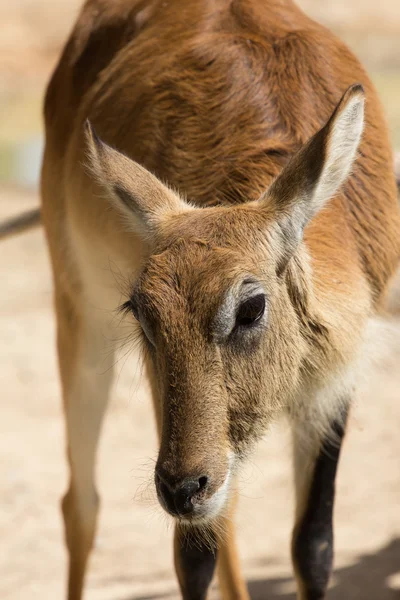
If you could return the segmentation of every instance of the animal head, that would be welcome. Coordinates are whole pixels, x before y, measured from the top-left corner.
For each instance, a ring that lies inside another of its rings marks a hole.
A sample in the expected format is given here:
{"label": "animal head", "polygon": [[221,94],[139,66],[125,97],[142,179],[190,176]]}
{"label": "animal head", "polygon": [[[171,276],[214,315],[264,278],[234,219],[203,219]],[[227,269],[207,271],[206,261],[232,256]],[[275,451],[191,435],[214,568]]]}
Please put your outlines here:
{"label": "animal head", "polygon": [[297,152],[273,183],[258,200],[238,205],[201,208],[192,206],[141,166],[103,143],[88,124],[88,138],[93,172],[107,191],[111,203],[143,240],[147,250],[145,264],[131,291],[127,305],[140,325],[151,359],[158,387],[161,419],[161,443],[155,477],[159,500],[168,512],[186,521],[212,518],[221,512],[226,504],[232,475],[237,465],[262,434],[275,415],[289,409],[302,380],[315,338],[322,334],[303,322],[301,313],[312,290],[303,240],[304,228],[334,195],[346,179],[351,169],[363,129],[364,92],[361,86],[355,85],[346,92],[327,124]]}

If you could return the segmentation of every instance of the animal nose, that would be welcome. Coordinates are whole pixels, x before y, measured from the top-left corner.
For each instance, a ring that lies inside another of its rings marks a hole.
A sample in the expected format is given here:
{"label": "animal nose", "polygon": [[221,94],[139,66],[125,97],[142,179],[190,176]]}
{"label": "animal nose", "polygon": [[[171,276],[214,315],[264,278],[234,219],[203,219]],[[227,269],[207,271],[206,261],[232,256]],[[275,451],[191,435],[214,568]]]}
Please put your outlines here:
{"label": "animal nose", "polygon": [[189,515],[194,511],[196,503],[207,486],[208,482],[208,477],[204,475],[200,477],[189,477],[179,480],[166,474],[165,471],[156,470],[156,485],[158,493],[161,497],[165,506],[170,513],[176,516]]}

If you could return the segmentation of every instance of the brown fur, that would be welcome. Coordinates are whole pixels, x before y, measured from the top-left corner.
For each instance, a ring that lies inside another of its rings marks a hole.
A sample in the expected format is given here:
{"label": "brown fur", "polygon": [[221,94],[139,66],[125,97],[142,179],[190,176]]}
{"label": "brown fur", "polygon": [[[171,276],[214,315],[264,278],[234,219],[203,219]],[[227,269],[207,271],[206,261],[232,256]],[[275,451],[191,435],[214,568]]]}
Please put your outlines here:
{"label": "brown fur", "polygon": [[[311,446],[306,458],[311,463],[332,420],[340,413],[343,386],[348,393],[347,377],[360,353],[368,320],[380,304],[399,257],[399,219],[393,163],[385,122],[372,84],[354,56],[332,34],[306,17],[290,0],[177,1],[89,0],[84,6],[48,88],[45,105],[46,147],[42,178],[43,214],[53,264],[57,303],[59,348],[72,480],[64,506],[70,561],[69,600],[80,599],[86,563],[94,534],[98,502],[93,477],[93,462],[110,379],[98,376],[101,328],[113,329],[103,314],[116,308],[121,289],[109,272],[115,262],[124,283],[123,300],[134,301],[147,336],[156,412],[161,441],[158,467],[175,479],[206,472],[211,482],[198,503],[213,497],[229,473],[229,451],[243,458],[277,415],[288,413],[296,424],[314,422],[314,429],[303,427]],[[335,119],[361,91],[356,87],[347,94],[329,123],[308,145],[304,145],[326,122],[345,91],[354,82],[362,83],[367,97],[364,133],[353,172],[343,187],[320,212],[307,205],[307,194],[321,175],[331,147]],[[229,292],[237,303],[240,284],[246,274],[262,285],[268,300],[268,328],[251,337],[226,339],[215,317]],[[232,531],[220,545],[227,598],[247,596],[238,572]],[[296,473],[300,520],[309,487],[308,475]],[[88,117],[101,138],[127,156],[112,150],[90,133],[86,141],[83,124]],[[97,415],[83,445],[78,436],[85,418],[91,418]],[[334,397],[319,402],[321,389],[331,389]],[[160,181],[179,191],[183,199]],[[92,168],[87,168],[89,146]]]}

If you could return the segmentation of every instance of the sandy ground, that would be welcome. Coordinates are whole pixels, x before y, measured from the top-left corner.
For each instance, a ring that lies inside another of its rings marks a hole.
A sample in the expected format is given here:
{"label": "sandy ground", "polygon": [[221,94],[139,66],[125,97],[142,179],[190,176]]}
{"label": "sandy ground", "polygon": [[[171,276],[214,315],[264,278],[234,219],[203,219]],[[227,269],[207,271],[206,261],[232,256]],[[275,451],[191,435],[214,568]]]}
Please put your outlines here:
{"label": "sandy ground", "polygon": [[[54,319],[52,311],[52,286],[42,230],[35,231],[2,243],[0,254],[0,374],[3,392],[0,407],[0,528],[2,543],[0,558],[0,599],[5,600],[52,600],[63,598],[66,562],[58,501],[66,485],[63,424],[54,348]],[[336,511],[336,571],[329,596],[331,600],[392,600],[400,597],[400,296],[398,292],[392,301],[391,335],[384,345],[382,357],[372,369],[352,414],[339,471]],[[103,501],[99,530],[87,580],[86,600],[146,600],[162,598],[178,598],[172,563],[170,523],[162,513],[149,486],[156,449],[155,434],[147,388],[133,358],[118,362],[118,377],[103,433],[98,465],[99,485]],[[241,500],[237,519],[243,565],[253,600],[295,600],[289,556],[289,540],[293,508],[290,462],[290,446],[287,428],[283,425],[272,429],[241,476]],[[0,218],[36,204],[37,197],[8,189],[0,192]]]}

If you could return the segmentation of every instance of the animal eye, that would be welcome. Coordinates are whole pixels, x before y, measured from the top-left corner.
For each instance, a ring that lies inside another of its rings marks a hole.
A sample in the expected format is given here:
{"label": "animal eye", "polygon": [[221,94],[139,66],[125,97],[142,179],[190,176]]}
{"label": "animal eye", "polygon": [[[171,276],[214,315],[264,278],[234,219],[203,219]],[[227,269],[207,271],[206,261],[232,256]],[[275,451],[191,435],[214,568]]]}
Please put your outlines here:
{"label": "animal eye", "polygon": [[132,299],[130,299],[120,306],[119,311],[124,314],[133,314],[134,318],[139,321],[139,314],[138,309],[135,303]]}
{"label": "animal eye", "polygon": [[259,294],[252,297],[243,302],[239,307],[236,317],[236,327],[250,327],[258,322],[262,317],[265,311],[265,303],[266,303],[264,294]]}

